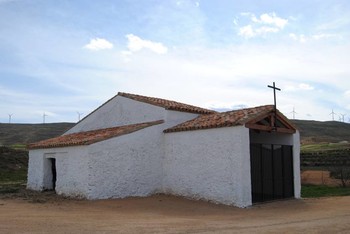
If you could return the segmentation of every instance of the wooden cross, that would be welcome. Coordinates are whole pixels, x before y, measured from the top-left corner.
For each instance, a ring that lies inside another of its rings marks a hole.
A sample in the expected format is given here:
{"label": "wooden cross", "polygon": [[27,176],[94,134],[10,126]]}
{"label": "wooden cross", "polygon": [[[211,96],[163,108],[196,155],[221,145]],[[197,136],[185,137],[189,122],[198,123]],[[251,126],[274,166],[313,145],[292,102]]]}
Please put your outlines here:
{"label": "wooden cross", "polygon": [[274,95],[274,108],[275,116],[274,127],[276,128],[277,112],[276,96],[276,90],[281,91],[281,89],[276,87],[275,84],[275,82],[273,82],[273,86],[269,85],[268,86],[268,87],[273,89]]}

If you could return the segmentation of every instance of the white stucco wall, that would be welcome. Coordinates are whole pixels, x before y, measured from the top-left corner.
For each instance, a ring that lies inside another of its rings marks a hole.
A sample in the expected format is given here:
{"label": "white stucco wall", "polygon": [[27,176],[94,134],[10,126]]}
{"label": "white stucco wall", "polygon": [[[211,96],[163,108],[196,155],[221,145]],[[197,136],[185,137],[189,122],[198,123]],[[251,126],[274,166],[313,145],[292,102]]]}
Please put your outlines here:
{"label": "white stucco wall", "polygon": [[163,164],[164,169],[163,182],[163,192],[198,199],[203,199],[225,204],[234,205],[240,207],[245,207],[251,205],[250,159],[249,152],[249,130],[241,125],[236,127],[222,128],[170,133],[165,133],[165,158]]}
{"label": "white stucco wall", "polygon": [[176,111],[170,110],[165,110],[164,118],[165,122],[165,127],[164,129],[172,127],[179,124],[195,118],[198,117],[198,114],[183,112]]}
{"label": "white stucco wall", "polygon": [[250,143],[272,144],[289,145],[293,146],[293,163],[294,185],[294,194],[295,198],[300,198],[301,196],[301,191],[300,170],[300,134],[297,130],[295,134],[276,133],[274,132],[268,133],[270,132],[263,132],[257,133],[251,130],[250,135]]}
{"label": "white stucco wall", "polygon": [[94,144],[89,146],[89,178],[88,199],[121,198],[131,196],[146,196],[160,191],[162,179],[162,160],[164,153],[163,135],[164,124],[161,124],[143,129],[136,132]]}
{"label": "white stucco wall", "polygon": [[37,190],[52,189],[52,180],[51,165],[49,162],[49,158],[56,158],[56,164],[57,177],[56,186],[56,192],[59,194],[64,194],[68,196],[77,196],[86,197],[87,189],[87,180],[88,172],[86,147],[82,146],[76,147],[69,147],[45,149],[29,150],[29,156],[28,175],[27,188],[30,189]]}
{"label": "white stucco wall", "polygon": [[65,134],[83,131],[157,120],[165,120],[164,124],[154,126],[129,134],[121,136],[87,146],[30,150],[27,188],[38,190],[49,189],[52,184],[51,168],[50,161],[45,158],[56,158],[57,179],[56,186],[56,192],[70,196],[81,196],[96,199],[112,197],[143,196],[162,190],[162,176],[163,172],[162,161],[164,157],[164,135],[163,130],[199,116],[195,114],[168,110],[162,108],[119,96],[116,96],[79,123]]}
{"label": "white stucco wall", "polygon": [[40,190],[44,189],[44,151],[42,150],[30,150],[29,153],[28,169],[27,182],[27,188],[29,189],[36,190]]}
{"label": "white stucco wall", "polygon": [[91,114],[65,133],[66,134],[77,132],[93,130],[112,127],[132,124],[139,123],[148,122],[158,120],[163,120],[165,117],[165,112],[164,108],[137,101],[127,98],[120,96],[116,96],[107,102],[98,109],[91,113]]}
{"label": "white stucco wall", "polygon": [[294,172],[293,170],[294,176],[294,190],[295,198],[301,198],[301,187],[300,168],[300,134],[297,130],[295,134],[293,134],[293,144],[294,142],[293,149],[293,162]]}

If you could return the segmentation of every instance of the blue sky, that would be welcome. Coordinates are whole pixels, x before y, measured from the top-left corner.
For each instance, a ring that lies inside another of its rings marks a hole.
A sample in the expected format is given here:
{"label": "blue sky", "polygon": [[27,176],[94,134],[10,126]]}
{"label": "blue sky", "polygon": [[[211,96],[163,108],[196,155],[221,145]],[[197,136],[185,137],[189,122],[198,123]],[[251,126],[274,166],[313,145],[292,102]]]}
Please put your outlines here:
{"label": "blue sky", "polygon": [[292,118],[293,107],[297,113],[295,117],[299,119],[332,120],[332,108],[336,114],[335,121],[345,114],[344,122],[350,122],[350,0],[298,0],[294,1],[272,0],[263,1],[207,0],[175,0],[143,1],[135,0],[101,1],[0,0],[0,122],[6,123],[12,113],[12,122],[23,123],[39,123],[43,121],[43,112],[47,113],[46,122],[76,122],[81,112],[83,117],[120,91],[169,99],[213,109],[227,110],[273,103],[272,91],[266,87],[274,81],[282,90],[278,95],[278,108],[288,117]]}

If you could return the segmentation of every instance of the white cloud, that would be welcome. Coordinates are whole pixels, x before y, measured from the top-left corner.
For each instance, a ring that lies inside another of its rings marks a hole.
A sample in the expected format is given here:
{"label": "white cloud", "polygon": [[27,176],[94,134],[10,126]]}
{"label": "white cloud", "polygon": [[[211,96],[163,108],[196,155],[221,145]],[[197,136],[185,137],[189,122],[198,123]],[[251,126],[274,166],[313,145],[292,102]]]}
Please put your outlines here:
{"label": "white cloud", "polygon": [[341,38],[341,36],[336,34],[328,34],[322,33],[320,34],[315,34],[311,36],[313,39],[318,40],[322,39],[335,38]]}
{"label": "white cloud", "polygon": [[298,41],[302,43],[304,43],[308,40],[307,39],[304,34],[297,35],[293,33],[290,33],[289,36],[290,38],[296,41]]}
{"label": "white cloud", "polygon": [[247,104],[243,103],[237,103],[230,101],[232,102],[218,102],[212,101],[204,104],[203,107],[221,112],[227,111],[240,109],[247,108],[248,106]]}
{"label": "white cloud", "polygon": [[314,90],[314,87],[308,84],[302,83],[300,85],[299,83],[299,87],[298,85],[299,89],[304,90]]}
{"label": "white cloud", "polygon": [[256,31],[257,34],[261,34],[272,33],[278,32],[279,30],[278,28],[270,27],[262,26],[264,27],[257,28]]}
{"label": "white cloud", "polygon": [[240,15],[243,16],[252,17],[255,15],[249,12],[241,12]]}
{"label": "white cloud", "polygon": [[[244,12],[239,15],[246,17],[249,17],[251,22],[247,25],[240,27],[239,30],[238,35],[242,36],[246,38],[251,38],[256,36],[265,35],[269,33],[276,33],[283,29],[287,24],[288,23],[288,19],[284,19],[277,16],[274,12],[261,14],[259,18],[258,18],[253,14],[248,12]],[[237,25],[237,20],[235,19],[233,24]]]}
{"label": "white cloud", "polygon": [[132,55],[132,52],[128,50],[123,50],[125,51],[121,51],[121,55],[125,63],[126,62],[130,62],[131,60],[130,56]]}
{"label": "white cloud", "polygon": [[250,38],[255,36],[256,34],[256,33],[253,29],[251,25],[249,25],[239,28],[239,33],[237,34],[246,38]]}
{"label": "white cloud", "polygon": [[[234,104],[239,104],[243,103],[248,106],[253,106],[273,103],[272,92],[265,87],[273,81],[277,81],[277,86],[283,90],[278,93],[280,108],[285,113],[291,112],[294,105],[298,114],[298,118],[310,118],[305,115],[310,113],[319,119],[328,120],[328,104],[322,103],[322,100],[329,100],[337,94],[326,90],[322,92],[322,87],[329,86],[329,80],[332,76],[332,89],[337,90],[343,87],[350,87],[350,81],[344,78],[350,71],[346,63],[349,57],[347,46],[342,46],[336,49],[328,46],[310,45],[306,51],[304,46],[298,44],[291,47],[278,45],[262,46],[243,45],[221,50],[195,49],[182,48],[174,49],[170,54],[161,57],[140,53],[133,63],[129,63],[125,68],[132,70],[132,74],[126,74],[129,83],[128,87],[123,89],[131,92],[162,97],[196,105],[213,108],[229,108]],[[336,106],[344,106],[349,105],[339,97],[339,101],[346,104]],[[339,70],[344,71],[344,75],[338,76]],[[288,89],[288,84],[292,86],[293,90]],[[157,70],[154,69],[154,64],[157,64]],[[194,93],[193,87],[197,87]],[[183,87],[183,83],[188,84]],[[206,94],[210,92],[210,97]]]}
{"label": "white cloud", "polygon": [[238,21],[236,17],[233,21],[233,23],[236,27],[238,25]]}
{"label": "white cloud", "polygon": [[301,83],[295,86],[296,85],[287,85],[285,89],[287,91],[300,91],[302,90],[307,91],[316,89],[312,86],[308,84],[304,83]]}
{"label": "white cloud", "polygon": [[316,27],[316,30],[323,31],[329,31],[342,30],[348,28],[349,23],[350,25],[350,20],[348,10],[344,10],[346,11],[338,12],[336,13],[335,17],[329,18],[324,20],[324,23],[321,24]]}
{"label": "white cloud", "polygon": [[269,33],[275,33],[279,31],[279,29],[275,27],[270,27],[264,26],[255,28],[254,29],[252,25],[246,25],[246,26],[239,28],[239,30],[238,35],[242,36],[246,38],[250,38],[261,35],[265,35]]}
{"label": "white cloud", "polygon": [[289,37],[292,39],[299,42],[304,43],[308,41],[314,41],[330,39],[342,39],[342,36],[337,34],[327,34],[323,33],[310,35],[311,36],[305,36],[304,34],[300,34],[298,35],[290,32]]}
{"label": "white cloud", "polygon": [[166,54],[168,50],[162,43],[157,42],[153,42],[149,40],[144,40],[139,37],[132,34],[131,34],[126,35],[126,36],[128,40],[128,44],[127,46],[130,52],[136,52],[141,50],[145,48],[150,50],[155,53],[160,54]]}
{"label": "white cloud", "polygon": [[200,5],[200,0],[199,0],[192,2],[180,1],[176,1],[176,4],[178,7],[186,5],[188,6],[192,6],[194,5],[195,7],[199,7]]}
{"label": "white cloud", "polygon": [[107,49],[111,49],[113,48],[113,44],[105,39],[101,38],[94,38],[96,39],[91,39],[89,44],[85,45],[84,48],[95,51]]}
{"label": "white cloud", "polygon": [[283,29],[288,22],[288,21],[289,20],[278,17],[274,12],[269,14],[266,13],[261,15],[260,17],[260,21],[258,21],[258,22],[266,24],[270,24],[275,26],[281,29]]}
{"label": "white cloud", "polygon": [[[112,70],[91,72],[90,69],[82,72],[81,68],[73,68],[69,66],[56,72],[61,82],[73,87],[80,86],[84,91],[84,98],[78,100],[71,97],[59,98],[59,104],[56,96],[52,97],[42,96],[34,98],[22,96],[11,100],[27,100],[34,103],[24,110],[42,110],[59,114],[57,118],[47,116],[47,122],[64,118],[62,113],[67,110],[67,102],[71,107],[68,114],[73,122],[77,120],[76,111],[88,113],[115,94],[116,88],[121,91],[165,98],[204,107],[231,108],[235,105],[243,104],[249,107],[273,103],[272,92],[265,86],[274,81],[283,91],[278,93],[278,108],[284,113],[290,113],[295,105],[298,118],[305,119],[316,118],[320,120],[329,120],[330,109],[349,106],[349,98],[343,98],[346,89],[350,96],[350,80],[346,78],[350,73],[348,63],[350,56],[348,44],[335,47],[328,45],[309,44],[307,51],[304,45],[270,45],[262,46],[249,44],[217,49],[179,47],[164,56],[159,56],[154,53],[134,53],[135,60],[131,63],[124,63],[122,56],[116,56],[109,53],[98,58],[95,65],[107,65],[111,68],[115,66],[122,67],[121,71]],[[14,113],[14,121],[22,115],[29,119],[25,113],[5,107],[1,102],[0,109],[7,110],[5,114]],[[329,91],[320,92],[320,87],[332,86],[331,90],[343,90],[340,92]],[[35,114],[31,119],[38,122],[42,122],[42,111],[41,115]],[[296,91],[287,92],[287,85],[292,85]],[[90,60],[89,56],[78,59],[85,63]],[[328,106],[319,100],[329,100],[333,104]],[[315,91],[302,90],[312,85]],[[59,109],[54,109],[49,105],[54,102]],[[8,116],[4,115],[3,122],[8,121]],[[16,91],[15,95],[24,95]],[[306,116],[309,112],[313,117]],[[0,94],[5,93],[0,89]],[[89,77],[88,83],[85,77]],[[339,110],[344,113],[344,109]]]}
{"label": "white cloud", "polygon": [[345,97],[349,97],[350,99],[350,90],[348,90],[344,93]]}

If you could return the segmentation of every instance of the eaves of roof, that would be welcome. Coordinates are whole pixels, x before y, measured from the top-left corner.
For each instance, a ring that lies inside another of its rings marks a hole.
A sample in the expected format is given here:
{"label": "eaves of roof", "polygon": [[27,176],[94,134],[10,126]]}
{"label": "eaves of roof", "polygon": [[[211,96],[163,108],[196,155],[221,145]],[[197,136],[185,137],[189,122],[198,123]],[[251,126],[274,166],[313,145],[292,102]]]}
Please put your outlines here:
{"label": "eaves of roof", "polygon": [[28,145],[27,149],[36,149],[49,148],[66,147],[73,146],[88,145],[109,139],[115,137],[116,137],[134,132],[151,126],[160,124],[165,122],[162,120],[155,121],[142,123],[128,125],[109,128],[88,131],[75,133],[64,135],[34,143]]}

